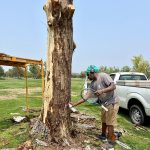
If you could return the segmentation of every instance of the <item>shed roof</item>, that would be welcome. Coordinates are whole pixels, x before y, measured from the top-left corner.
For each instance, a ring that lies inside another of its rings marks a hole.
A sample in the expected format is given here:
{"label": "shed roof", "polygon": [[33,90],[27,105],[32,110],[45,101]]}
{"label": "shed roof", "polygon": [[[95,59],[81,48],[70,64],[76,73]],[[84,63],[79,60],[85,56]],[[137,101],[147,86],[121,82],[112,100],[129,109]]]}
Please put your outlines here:
{"label": "shed roof", "polygon": [[32,59],[22,58],[14,56],[12,56],[2,53],[0,53],[0,65],[13,66],[20,67],[24,67],[28,64],[39,64],[39,65],[43,63],[42,60],[36,60]]}

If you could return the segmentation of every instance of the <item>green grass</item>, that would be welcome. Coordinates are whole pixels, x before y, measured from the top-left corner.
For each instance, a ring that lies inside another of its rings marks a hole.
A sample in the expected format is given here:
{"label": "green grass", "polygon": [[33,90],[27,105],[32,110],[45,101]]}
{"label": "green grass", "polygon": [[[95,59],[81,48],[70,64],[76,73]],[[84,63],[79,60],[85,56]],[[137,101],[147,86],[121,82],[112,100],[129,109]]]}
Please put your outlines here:
{"label": "green grass", "polygon": [[[40,114],[38,113],[27,114],[26,112],[22,111],[22,108],[26,108],[26,99],[25,94],[18,94],[15,99],[2,100],[1,98],[0,103],[0,149],[3,148],[11,148],[16,147],[21,143],[29,139],[28,131],[29,127],[28,128],[28,123],[23,123],[17,124],[12,121],[12,117],[11,113],[18,113],[22,116],[24,116],[29,115],[30,117],[36,115],[36,116]],[[25,84],[25,80],[21,79],[6,79],[4,80],[0,80],[0,89],[18,89],[18,90],[26,87]],[[38,108],[40,109],[42,105],[42,96],[41,92],[34,92],[29,95],[29,108]],[[28,87],[31,88],[37,87],[41,87],[41,80],[35,80],[29,79],[28,82]],[[7,91],[0,91],[0,96],[7,96],[7,93],[9,96],[9,90]],[[39,96],[39,98],[35,97],[38,96]]]}
{"label": "green grass", "polygon": [[[7,78],[4,80],[5,79],[1,80],[0,81],[0,89],[8,89],[8,88],[12,89],[25,88],[26,87],[26,83],[25,79],[17,79]],[[41,79],[35,79],[37,80],[33,79],[28,79],[28,86],[31,87],[41,87],[42,86],[42,82]]]}
{"label": "green grass", "polygon": [[[16,147],[21,143],[29,139],[29,135],[28,134],[29,128],[28,123],[21,123],[17,124],[11,121],[12,116],[11,113],[19,113],[23,116],[27,115],[25,111],[24,113],[21,106],[25,107],[26,105],[26,101],[25,94],[19,94],[15,97],[17,98],[5,100],[0,99],[0,149],[3,148],[11,148]],[[133,149],[138,150],[149,150],[150,148],[150,132],[143,130],[137,130],[134,126],[130,121],[128,114],[121,112],[119,112],[118,117],[118,124],[119,128],[122,128],[125,132],[122,137],[121,140],[131,146]],[[78,111],[79,110],[90,115],[95,116],[98,121],[97,127],[101,128],[100,121],[101,116],[100,109],[98,106],[96,106],[92,105],[87,102],[86,102],[77,107]],[[0,89],[18,89],[25,88],[25,80],[23,79],[20,80],[16,79],[6,79],[4,80],[0,80]],[[72,89],[72,101],[77,102],[80,98],[80,92],[82,88],[84,83],[84,79],[74,79],[73,78],[71,87]],[[29,107],[32,108],[41,108],[42,102],[41,92],[37,91],[39,92],[34,92],[29,95]],[[41,80],[36,80],[30,79],[29,78],[28,83],[29,88],[40,87],[41,87]],[[8,93],[9,95],[9,91],[0,91],[0,95],[7,96]],[[39,113],[32,113],[27,114],[31,117],[35,115],[38,117]],[[123,150],[118,145],[117,149]],[[148,127],[146,128],[150,130],[150,126],[146,126]],[[39,96],[39,98],[35,97],[33,96]]]}

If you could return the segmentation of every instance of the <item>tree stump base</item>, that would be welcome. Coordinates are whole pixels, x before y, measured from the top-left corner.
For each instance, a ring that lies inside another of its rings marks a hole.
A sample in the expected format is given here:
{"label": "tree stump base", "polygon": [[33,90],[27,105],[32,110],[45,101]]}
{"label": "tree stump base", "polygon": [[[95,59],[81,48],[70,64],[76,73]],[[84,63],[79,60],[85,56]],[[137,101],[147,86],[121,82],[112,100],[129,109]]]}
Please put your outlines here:
{"label": "tree stump base", "polygon": [[[54,150],[99,150],[100,148],[101,143],[99,139],[97,138],[97,134],[100,133],[100,129],[96,127],[96,120],[93,116],[89,116],[85,114],[77,113],[79,114],[71,113],[72,129],[71,127],[70,136],[71,138],[62,140],[58,139],[53,140],[50,136],[50,132],[47,126],[39,120],[39,118],[32,119],[31,122],[31,128],[30,135],[32,139],[33,149],[36,150],[42,150],[40,149],[47,150],[49,149]],[[37,140],[42,142],[42,141],[48,144],[48,146],[41,145],[36,142]]]}

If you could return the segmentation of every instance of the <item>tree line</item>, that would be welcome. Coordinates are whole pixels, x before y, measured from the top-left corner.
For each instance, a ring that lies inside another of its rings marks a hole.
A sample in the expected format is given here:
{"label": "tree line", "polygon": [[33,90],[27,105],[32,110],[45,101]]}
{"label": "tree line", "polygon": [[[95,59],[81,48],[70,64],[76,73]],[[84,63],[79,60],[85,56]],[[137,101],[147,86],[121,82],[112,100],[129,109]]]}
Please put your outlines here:
{"label": "tree line", "polygon": [[[99,66],[100,72],[104,72],[109,74],[117,72],[141,72],[145,74],[146,74],[147,77],[150,78],[150,63],[146,60],[144,59],[142,55],[137,55],[139,56],[133,56],[132,60],[131,58],[132,63],[132,67],[127,66],[123,66],[122,68],[117,67],[113,66],[115,67]],[[81,71],[81,73],[77,74],[76,73],[72,74],[72,77],[76,78],[80,77],[78,78],[85,78],[86,74],[86,72],[85,71]]]}
{"label": "tree line", "polygon": [[[131,71],[136,72],[141,72],[146,74],[149,79],[150,77],[150,63],[146,60],[144,59],[142,55],[137,55],[139,56],[133,56],[133,58],[131,60],[133,65],[132,67],[126,66],[121,67],[123,68],[115,67],[116,66],[111,67],[103,66],[99,66],[100,72],[105,72],[109,74],[115,72],[127,72]],[[0,66],[0,77],[4,77],[19,78],[23,78],[25,73],[25,72],[24,68],[17,67],[13,67],[6,71],[4,70],[2,66]],[[28,78],[32,78],[37,79],[41,78],[41,67],[38,65],[29,65],[28,70]],[[81,73],[72,73],[72,78],[85,78],[86,74],[86,72],[85,71],[81,71]],[[46,61],[44,64],[44,74],[46,71]]]}
{"label": "tree line", "polygon": [[[0,77],[4,77],[17,78],[19,79],[24,78],[25,74],[25,69],[21,67],[12,67],[6,71],[4,69],[1,65],[0,68]],[[41,66],[39,65],[29,65],[28,68],[27,72],[28,76],[28,78],[32,78],[37,79],[41,78]],[[46,62],[45,64],[44,62],[44,74],[45,72]]]}

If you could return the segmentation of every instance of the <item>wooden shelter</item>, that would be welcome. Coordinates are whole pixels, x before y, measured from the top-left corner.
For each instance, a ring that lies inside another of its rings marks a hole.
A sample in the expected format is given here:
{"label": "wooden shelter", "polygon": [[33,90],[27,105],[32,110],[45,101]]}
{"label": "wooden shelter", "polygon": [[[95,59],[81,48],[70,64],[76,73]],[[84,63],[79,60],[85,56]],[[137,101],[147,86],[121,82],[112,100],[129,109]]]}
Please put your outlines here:
{"label": "wooden shelter", "polygon": [[42,83],[42,98],[44,95],[44,68],[43,61],[41,60],[36,60],[23,58],[12,56],[2,53],[0,53],[0,65],[10,66],[21,67],[25,68],[25,72],[26,86],[26,110],[29,111],[28,93],[28,89],[27,74],[27,67],[29,64],[40,65],[41,65],[41,69]]}

